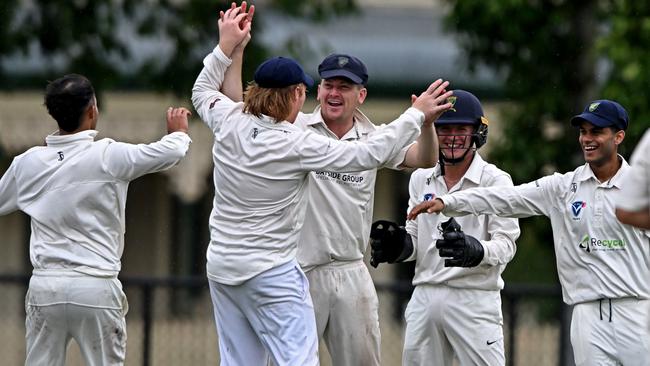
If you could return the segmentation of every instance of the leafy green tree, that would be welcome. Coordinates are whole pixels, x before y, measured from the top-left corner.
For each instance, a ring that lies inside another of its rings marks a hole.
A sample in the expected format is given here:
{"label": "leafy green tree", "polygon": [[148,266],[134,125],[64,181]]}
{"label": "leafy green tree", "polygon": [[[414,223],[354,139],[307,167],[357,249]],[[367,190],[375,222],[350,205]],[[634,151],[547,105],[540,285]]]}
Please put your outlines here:
{"label": "leafy green tree", "polygon": [[[492,145],[490,158],[513,176],[515,183],[527,182],[555,171],[562,172],[570,171],[584,162],[577,141],[577,132],[569,123],[570,117],[580,112],[590,99],[609,98],[621,102],[629,112],[632,121],[622,153],[628,155],[642,130],[648,127],[648,114],[646,88],[650,81],[650,17],[650,4],[628,0],[607,1],[603,0],[572,1],[568,0],[540,0],[534,1],[512,0],[491,1],[475,0],[447,0],[452,9],[446,21],[447,28],[458,33],[469,66],[487,65],[499,71],[504,77],[503,93],[513,105],[506,110],[503,125],[503,141]],[[552,248],[552,234],[547,219],[521,219],[522,236],[518,253],[505,274],[506,278],[518,281],[555,281],[556,274]]]}
{"label": "leafy green tree", "polygon": [[[18,54],[27,55],[39,50],[44,66],[42,74],[20,76],[11,70],[0,68],[0,81],[5,88],[13,86],[42,88],[43,80],[52,79],[66,73],[74,72],[84,74],[92,80],[98,92],[113,88],[139,88],[171,91],[178,95],[187,96],[202,65],[202,59],[218,41],[217,18],[219,12],[230,5],[231,1],[197,0],[156,0],[150,1],[128,0],[36,0],[29,2],[17,0],[4,0],[0,6],[0,14],[6,21],[0,22],[0,60],[10,55]],[[272,0],[269,5],[294,16],[309,17],[315,20],[323,20],[332,15],[356,9],[352,0],[302,1]],[[165,40],[172,47],[143,61],[136,67],[123,65],[135,65],[141,50],[135,48],[131,36],[143,40]],[[245,80],[249,80],[255,68],[267,55],[254,36],[248,47],[244,67]],[[262,33],[264,12],[258,11],[253,29],[254,33]],[[295,48],[299,53],[303,48]]]}
{"label": "leafy green tree", "polygon": [[[5,0],[0,9],[4,19],[11,19],[0,26],[0,56],[6,56],[16,53],[26,55],[35,49],[40,50],[44,66],[43,75],[33,75],[20,79],[10,70],[0,69],[0,79],[10,85],[22,82],[19,86],[42,86],[42,80],[54,78],[64,73],[75,72],[84,74],[92,80],[98,91],[118,87],[132,87],[172,91],[178,95],[189,95],[193,83],[202,65],[201,60],[218,41],[217,18],[220,10],[225,9],[230,1],[197,0],[185,1],[161,0],[156,1],[118,0],[69,1],[65,0],[35,0],[29,3],[16,0]],[[134,42],[130,37],[137,37],[143,40],[167,40],[172,49],[143,61],[140,66],[125,69],[124,65],[134,64],[140,50],[134,48]],[[250,68],[266,55],[254,39],[249,46],[245,68],[246,74],[252,74]],[[260,22],[256,22],[254,31],[260,31]]]}
{"label": "leafy green tree", "polygon": [[647,87],[650,83],[650,3],[639,1],[609,1],[604,10],[610,15],[607,23],[608,33],[596,43],[599,53],[606,56],[611,70],[604,85],[602,93],[605,97],[617,100],[624,105],[628,112],[631,120],[624,144],[624,154],[629,155],[644,131],[650,127],[650,92]]}

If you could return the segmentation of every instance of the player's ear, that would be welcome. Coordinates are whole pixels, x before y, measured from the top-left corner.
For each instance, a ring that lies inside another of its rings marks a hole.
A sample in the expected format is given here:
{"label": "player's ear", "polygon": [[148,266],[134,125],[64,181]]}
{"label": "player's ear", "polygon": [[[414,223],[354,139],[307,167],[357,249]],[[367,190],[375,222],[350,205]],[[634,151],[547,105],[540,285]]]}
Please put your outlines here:
{"label": "player's ear", "polygon": [[623,142],[623,141],[625,137],[625,131],[623,130],[619,130],[615,133],[614,140],[615,144],[618,145]]}
{"label": "player's ear", "polygon": [[367,90],[365,87],[361,87],[359,93],[358,102],[359,104],[363,104],[367,96]]}

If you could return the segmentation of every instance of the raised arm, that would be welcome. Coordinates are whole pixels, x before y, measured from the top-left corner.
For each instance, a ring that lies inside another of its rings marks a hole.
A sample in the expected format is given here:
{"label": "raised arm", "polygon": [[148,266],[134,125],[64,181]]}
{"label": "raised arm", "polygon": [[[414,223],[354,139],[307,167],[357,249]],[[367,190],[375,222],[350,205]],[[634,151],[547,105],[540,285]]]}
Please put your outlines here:
{"label": "raised arm", "polygon": [[[248,18],[248,13],[241,13],[242,7],[232,7],[224,13],[222,18],[218,22],[219,27],[220,41],[217,47],[208,55],[204,58],[203,62],[204,66],[196,80],[192,90],[192,102],[196,110],[201,118],[210,128],[214,130],[219,119],[217,115],[211,116],[209,112],[213,109],[223,110],[228,107],[224,105],[229,103],[216,103],[224,99],[228,99],[232,105],[232,100],[221,92],[222,86],[224,82],[225,74],[232,61],[230,58],[237,46],[247,37],[249,37],[250,23],[244,20]],[[254,11],[254,7],[250,7],[249,12]],[[239,28],[242,23],[244,28]]]}
{"label": "raised arm", "polygon": [[[437,108],[422,125],[420,134],[416,142],[409,147],[402,164],[404,167],[415,168],[429,168],[434,166],[438,161],[439,148],[437,136],[434,123],[445,111],[449,109],[451,105],[447,103],[442,104]],[[434,94],[438,97],[446,96],[440,101],[444,101],[452,93],[445,91],[450,82],[443,82],[440,78],[434,83],[436,87]],[[413,104],[417,100],[416,96],[412,94],[411,99]]]}
{"label": "raised arm", "polygon": [[[247,4],[244,0],[241,6],[240,13],[247,14],[239,25],[240,29],[248,28],[249,31],[242,41],[235,46],[230,57],[232,61],[231,65],[226,70],[223,83],[221,89],[222,93],[235,102],[239,102],[243,101],[242,69],[244,49],[251,39],[251,35],[250,31],[255,10],[254,5],[251,5],[247,12],[246,8]],[[222,10],[220,13],[220,20],[224,19],[225,14]],[[230,10],[234,10],[236,4],[232,2]]]}

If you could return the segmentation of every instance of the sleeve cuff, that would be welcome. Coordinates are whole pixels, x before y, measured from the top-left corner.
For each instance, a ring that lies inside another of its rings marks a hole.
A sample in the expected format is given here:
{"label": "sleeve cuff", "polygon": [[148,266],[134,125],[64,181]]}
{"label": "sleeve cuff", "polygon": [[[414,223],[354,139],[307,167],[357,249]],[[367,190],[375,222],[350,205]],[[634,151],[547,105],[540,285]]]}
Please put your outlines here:
{"label": "sleeve cuff", "polygon": [[216,58],[224,63],[228,66],[232,63],[232,59],[225,55],[221,49],[219,45],[218,45],[213,49],[212,53]]}
{"label": "sleeve cuff", "polygon": [[405,114],[408,114],[415,118],[419,126],[421,127],[423,123],[425,118],[425,114],[421,111],[418,109],[413,107],[409,107],[405,112]]}

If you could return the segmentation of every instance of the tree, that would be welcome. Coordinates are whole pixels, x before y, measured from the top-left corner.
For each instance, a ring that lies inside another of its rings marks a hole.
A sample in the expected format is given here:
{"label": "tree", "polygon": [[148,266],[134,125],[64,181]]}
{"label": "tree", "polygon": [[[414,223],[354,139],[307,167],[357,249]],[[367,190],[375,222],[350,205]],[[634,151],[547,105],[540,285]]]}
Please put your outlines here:
{"label": "tree", "polygon": [[[584,162],[577,144],[577,132],[569,124],[570,117],[579,113],[589,100],[607,98],[621,102],[629,112],[632,122],[622,152],[628,156],[641,133],[648,125],[646,121],[650,118],[645,90],[650,83],[650,4],[628,0],[607,1],[603,0],[572,1],[568,0],[510,0],[494,1],[472,0],[448,0],[451,10],[446,23],[448,28],[458,33],[470,67],[485,64],[501,72],[504,77],[503,93],[512,103],[505,115],[503,141],[492,145],[491,160],[510,173],[516,184],[530,181],[554,171],[563,172],[571,170]],[[521,219],[522,237],[519,241],[525,247],[508,267],[505,277],[520,280],[555,281],[555,263],[552,257],[552,233],[546,219]]]}
{"label": "tree", "polygon": [[[0,81],[4,86],[43,87],[43,80],[52,79],[69,72],[82,73],[91,79],[98,91],[114,88],[141,88],[171,91],[180,96],[189,96],[192,85],[202,66],[202,59],[218,41],[217,25],[216,21],[219,11],[228,7],[231,1],[197,0],[155,0],[149,1],[127,0],[83,0],[79,1],[57,0],[36,0],[29,2],[17,0],[4,0],[0,6],[0,15],[9,21],[0,22],[0,60],[16,54],[42,57],[43,69],[42,75],[17,75],[11,70],[0,68]],[[295,16],[308,16],[319,21],[331,15],[354,9],[354,2],[347,0],[307,1],[298,3],[284,0],[272,0],[270,5]],[[268,55],[254,37],[248,47],[244,67],[244,76],[252,76],[255,66]],[[158,53],[154,53],[142,61],[142,50],[137,47],[148,41],[163,45]],[[262,23],[259,18],[264,16],[264,12],[257,12],[253,32],[262,32]]]}

